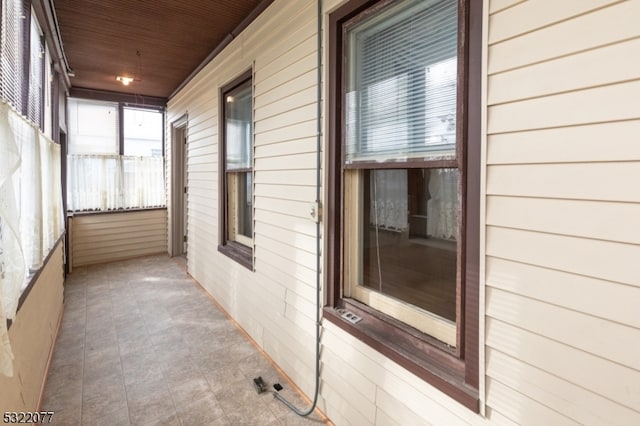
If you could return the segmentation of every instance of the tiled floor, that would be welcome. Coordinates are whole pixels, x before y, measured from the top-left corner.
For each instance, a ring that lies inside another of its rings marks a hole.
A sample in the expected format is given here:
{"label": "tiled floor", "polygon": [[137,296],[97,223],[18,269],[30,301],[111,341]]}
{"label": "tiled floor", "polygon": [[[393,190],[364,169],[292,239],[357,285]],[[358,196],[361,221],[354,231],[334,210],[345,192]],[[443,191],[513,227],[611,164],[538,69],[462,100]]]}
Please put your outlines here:
{"label": "tiled floor", "polygon": [[65,312],[48,377],[41,409],[55,411],[52,423],[62,425],[309,425],[320,425],[324,421],[316,414],[302,419],[268,393],[257,394],[251,379],[261,375],[270,388],[275,382],[284,385],[282,393],[299,407],[308,407],[273,367],[184,271],[182,264],[165,256],[154,256],[133,260],[75,269],[65,284]]}

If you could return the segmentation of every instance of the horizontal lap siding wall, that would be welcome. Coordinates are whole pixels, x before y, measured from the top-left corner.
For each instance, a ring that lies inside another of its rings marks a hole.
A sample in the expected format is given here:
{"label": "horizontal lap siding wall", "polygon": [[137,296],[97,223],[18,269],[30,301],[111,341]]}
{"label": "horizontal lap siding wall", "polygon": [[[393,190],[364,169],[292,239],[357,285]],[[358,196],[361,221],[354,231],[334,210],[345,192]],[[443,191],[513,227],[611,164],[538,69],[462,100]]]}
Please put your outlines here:
{"label": "horizontal lap siding wall", "polygon": [[73,267],[108,262],[147,255],[167,252],[167,209],[83,215],[73,216],[70,227],[71,237],[71,260]]}
{"label": "horizontal lap siding wall", "polygon": [[488,61],[488,137],[487,142],[486,259],[486,352],[488,417],[498,423],[541,424],[640,424],[640,153],[640,28],[636,22],[640,12],[640,1],[575,0],[558,2],[493,0],[490,5]]}
{"label": "horizontal lap siding wall", "polygon": [[[308,395],[312,395],[314,382],[314,320],[316,261],[315,224],[309,216],[309,207],[316,197],[316,16],[315,1],[298,1],[293,8],[291,2],[277,0],[193,79],[188,85],[168,102],[168,123],[188,112],[187,140],[188,210],[188,270],[241,326]],[[254,245],[255,271],[251,271],[218,252],[219,122],[219,89],[252,66],[254,73],[254,210]]]}
{"label": "horizontal lap siding wall", "polygon": [[63,255],[63,244],[59,243],[56,247],[46,264],[42,267],[41,272],[24,303],[19,310],[9,332],[9,339],[11,343],[14,357],[14,376],[9,378],[0,374],[0,413],[9,412],[32,412],[38,409],[48,410],[52,407],[38,407],[41,392],[44,383],[49,357],[56,335],[63,308],[63,284],[64,278]]}

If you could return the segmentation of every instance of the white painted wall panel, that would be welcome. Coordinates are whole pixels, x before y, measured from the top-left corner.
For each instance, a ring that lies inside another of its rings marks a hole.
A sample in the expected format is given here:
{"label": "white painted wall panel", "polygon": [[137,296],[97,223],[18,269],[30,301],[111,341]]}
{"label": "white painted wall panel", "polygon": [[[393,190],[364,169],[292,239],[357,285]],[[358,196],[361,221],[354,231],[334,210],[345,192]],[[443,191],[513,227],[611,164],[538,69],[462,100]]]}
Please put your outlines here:
{"label": "white painted wall panel", "polygon": [[640,81],[635,80],[630,82],[604,86],[587,89],[581,91],[559,94],[493,106],[489,110],[488,132],[491,134],[536,129],[569,126],[611,121],[630,120],[640,118]]}

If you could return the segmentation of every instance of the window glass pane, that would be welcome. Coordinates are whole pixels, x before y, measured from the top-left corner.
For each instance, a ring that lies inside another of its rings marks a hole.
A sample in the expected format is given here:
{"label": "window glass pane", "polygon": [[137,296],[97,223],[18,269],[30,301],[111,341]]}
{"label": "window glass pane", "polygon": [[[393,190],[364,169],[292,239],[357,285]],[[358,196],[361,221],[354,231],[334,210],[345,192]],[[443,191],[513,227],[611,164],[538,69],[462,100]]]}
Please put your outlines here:
{"label": "window glass pane", "polygon": [[119,154],[118,129],[118,104],[114,103],[86,101],[79,99],[69,98],[68,103],[69,139],[69,154]]}
{"label": "window glass pane", "polygon": [[248,246],[253,236],[252,198],[253,198],[252,177],[252,172],[232,172],[227,174],[227,200],[228,232],[227,239],[238,242]]}
{"label": "window glass pane", "polygon": [[[67,158],[67,206],[70,211],[85,211],[98,210],[102,211],[158,207],[165,205],[164,175],[164,160],[162,154],[162,136],[163,114],[159,111],[131,108],[123,108],[123,120],[119,120],[119,107],[117,103],[113,103],[80,99],[69,99],[68,115],[69,121],[69,154]],[[119,138],[121,123],[124,127],[125,155],[120,155]]]}
{"label": "window glass pane", "polygon": [[124,118],[124,155],[131,156],[160,157],[163,155],[162,150],[162,113],[156,111],[131,108],[123,108]]}
{"label": "window glass pane", "polygon": [[348,67],[346,79],[345,110],[345,140],[346,161],[369,160],[381,161],[385,160],[430,157],[453,157],[455,153],[456,133],[457,53],[457,2],[445,0],[433,1],[404,1],[356,25],[348,32],[346,44]]}
{"label": "window glass pane", "polygon": [[252,224],[252,177],[250,172],[240,173],[239,172],[238,177],[239,178],[237,195],[238,215],[238,234],[251,238],[253,237]]}
{"label": "window glass pane", "polygon": [[227,170],[234,170],[251,168],[252,158],[251,142],[252,140],[252,93],[251,80],[241,86],[225,94],[225,122],[226,164]]}
{"label": "window glass pane", "polygon": [[458,209],[458,171],[454,169],[411,169],[407,170],[378,170],[364,171],[362,181],[364,192],[360,217],[362,257],[360,266],[362,273],[358,284],[366,288],[404,302],[453,322],[456,320],[456,296]]}

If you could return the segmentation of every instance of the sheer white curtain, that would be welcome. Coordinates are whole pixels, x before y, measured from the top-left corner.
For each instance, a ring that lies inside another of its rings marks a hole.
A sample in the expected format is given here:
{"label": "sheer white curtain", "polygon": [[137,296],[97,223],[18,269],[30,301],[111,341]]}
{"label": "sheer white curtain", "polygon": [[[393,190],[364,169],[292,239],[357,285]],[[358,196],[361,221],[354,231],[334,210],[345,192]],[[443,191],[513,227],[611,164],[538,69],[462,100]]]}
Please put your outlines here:
{"label": "sheer white curtain", "polygon": [[164,176],[163,157],[140,157],[113,155],[70,154],[68,158],[68,209],[72,211],[90,211],[94,210],[105,211],[121,209],[158,207],[165,205]]}
{"label": "sheer white curtain", "polygon": [[60,164],[60,147],[44,136],[34,124],[28,121],[5,103],[0,101],[0,374],[13,375],[12,361],[13,357],[6,327],[6,319],[14,319],[21,293],[27,281],[25,278],[42,266],[42,262],[64,230],[64,219],[62,207]]}
{"label": "sheer white curtain", "polygon": [[371,205],[372,203],[370,222],[380,228],[384,228],[389,230],[404,231],[408,225],[408,209],[407,186],[407,170],[374,170],[371,174]]}
{"label": "sheer white curtain", "polygon": [[11,376],[13,371],[12,366],[13,357],[6,327],[7,319],[14,317],[22,283],[25,275],[25,264],[20,241],[20,226],[15,192],[12,177],[18,170],[20,166],[20,153],[9,124],[10,107],[5,103],[1,101],[0,106],[0,373]]}
{"label": "sheer white curtain", "polygon": [[427,214],[428,218],[427,227],[427,234],[432,237],[444,239],[457,239],[457,220],[458,202],[457,198],[458,174],[458,169],[431,169],[430,174],[429,187],[429,192],[431,197],[427,205]]}

